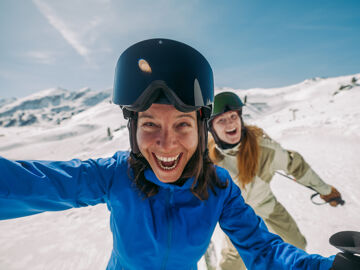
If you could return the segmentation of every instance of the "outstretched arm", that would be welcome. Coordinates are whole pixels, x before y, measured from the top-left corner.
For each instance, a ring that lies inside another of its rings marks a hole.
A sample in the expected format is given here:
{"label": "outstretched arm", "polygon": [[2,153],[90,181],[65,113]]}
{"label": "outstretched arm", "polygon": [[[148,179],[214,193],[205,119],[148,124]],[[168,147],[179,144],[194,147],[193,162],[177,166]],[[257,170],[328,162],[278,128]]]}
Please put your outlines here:
{"label": "outstretched arm", "polygon": [[269,232],[261,218],[256,215],[250,206],[245,204],[238,187],[230,181],[228,190],[229,192],[225,201],[222,215],[219,222],[222,229],[229,237],[245,263],[248,269],[284,269],[330,270],[334,257],[326,258],[316,254],[308,254],[304,251],[282,241],[280,237]]}
{"label": "outstretched arm", "polygon": [[275,151],[274,156],[273,171],[280,170],[284,171],[287,175],[292,175],[296,181],[298,183],[311,188],[320,193],[322,199],[330,203],[331,206],[335,206],[339,203],[333,200],[336,196],[341,198],[341,194],[333,187],[324,182],[318,175],[309,165],[299,153],[295,151],[287,150],[281,147],[281,145],[271,139],[271,145]]}
{"label": "outstretched arm", "polygon": [[77,159],[69,161],[11,161],[0,157],[0,219],[8,219],[40,213],[46,211],[57,211],[71,208],[97,204],[105,201],[106,193],[112,179],[116,162],[114,158],[82,161]]}

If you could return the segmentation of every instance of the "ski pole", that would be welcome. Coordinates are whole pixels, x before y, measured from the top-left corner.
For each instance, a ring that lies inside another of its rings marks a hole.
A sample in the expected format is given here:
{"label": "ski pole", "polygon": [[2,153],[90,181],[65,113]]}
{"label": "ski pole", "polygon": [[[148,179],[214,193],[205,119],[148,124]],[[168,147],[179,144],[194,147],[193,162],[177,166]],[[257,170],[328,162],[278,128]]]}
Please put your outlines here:
{"label": "ski pole", "polygon": [[[318,205],[322,205],[328,203],[330,203],[332,201],[336,201],[338,204],[343,205],[345,204],[345,202],[341,197],[337,197],[333,198],[326,202],[322,203],[318,203],[313,200],[313,198],[319,195],[320,195],[320,193],[316,191],[316,190],[309,186],[304,186],[306,187],[316,192],[317,193],[312,194],[310,198],[313,204]],[[296,179],[288,175],[278,171],[276,171],[276,173],[282,176],[292,180],[296,182]]]}

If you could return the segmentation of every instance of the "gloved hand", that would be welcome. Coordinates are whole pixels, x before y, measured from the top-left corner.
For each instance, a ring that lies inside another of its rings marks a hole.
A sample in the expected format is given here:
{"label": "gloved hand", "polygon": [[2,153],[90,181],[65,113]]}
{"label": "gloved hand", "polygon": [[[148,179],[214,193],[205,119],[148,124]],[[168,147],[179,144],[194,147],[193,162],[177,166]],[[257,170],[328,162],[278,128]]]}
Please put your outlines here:
{"label": "gloved hand", "polygon": [[329,270],[356,270],[360,269],[360,258],[357,256],[350,253],[346,252],[345,253],[339,252],[336,256],[332,265],[332,268]]}
{"label": "gloved hand", "polygon": [[[342,199],[341,199],[341,195],[338,190],[334,187],[332,185],[331,189],[331,193],[327,195],[320,195],[321,199],[322,199],[330,204],[331,206],[336,207]],[[336,198],[340,199],[341,200],[333,200]]]}

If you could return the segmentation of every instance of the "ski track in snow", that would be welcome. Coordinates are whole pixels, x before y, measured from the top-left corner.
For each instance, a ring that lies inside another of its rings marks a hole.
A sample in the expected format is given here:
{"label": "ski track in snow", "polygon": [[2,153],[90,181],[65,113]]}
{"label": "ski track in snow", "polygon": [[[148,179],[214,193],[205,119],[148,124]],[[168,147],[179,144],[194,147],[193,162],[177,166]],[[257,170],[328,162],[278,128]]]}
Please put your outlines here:
{"label": "ski track in snow", "polygon": [[[307,251],[325,256],[334,255],[338,251],[328,243],[328,239],[333,233],[344,230],[360,230],[360,178],[360,160],[357,155],[360,151],[359,88],[336,95],[319,96],[320,90],[313,89],[318,84],[331,94],[342,81],[350,81],[351,76],[330,79],[318,82],[307,81],[297,86],[284,89],[258,90],[238,92],[242,98],[245,93],[254,95],[253,99],[260,102],[248,105],[249,120],[260,126],[284,147],[300,152],[312,167],[326,182],[335,186],[342,194],[346,204],[336,208],[327,205],[317,206],[311,203],[310,198],[312,191],[279,175],[275,176],[271,184],[277,198],[295,219],[308,242]],[[93,207],[89,207],[58,212],[49,212],[22,218],[0,221],[0,269],[10,270],[29,269],[34,270],[51,269],[55,270],[70,269],[90,270],[105,269],[112,250],[112,237],[109,226],[109,213],[105,205],[98,205]],[[129,149],[126,121],[121,118],[119,110],[112,105],[107,106],[100,104],[81,113],[59,126],[51,128],[32,127],[24,128],[0,128],[0,155],[14,159],[53,159],[64,160],[72,158],[83,158],[109,156],[116,151]],[[221,230],[217,226],[213,238],[218,262],[223,239]],[[297,108],[297,118],[294,122],[289,108]],[[269,112],[266,117],[257,119],[255,115],[261,115],[263,109]],[[199,270],[205,270],[203,258],[199,263]],[[106,135],[108,126],[112,131],[112,139]],[[357,104],[357,106],[344,107],[344,104]],[[294,92],[282,98],[286,91]]]}

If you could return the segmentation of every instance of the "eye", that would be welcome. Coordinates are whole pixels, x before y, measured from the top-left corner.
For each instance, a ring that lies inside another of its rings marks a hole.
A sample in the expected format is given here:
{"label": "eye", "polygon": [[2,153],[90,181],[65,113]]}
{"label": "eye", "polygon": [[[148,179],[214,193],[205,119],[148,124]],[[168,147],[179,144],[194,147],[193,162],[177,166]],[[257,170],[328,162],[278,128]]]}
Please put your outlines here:
{"label": "eye", "polygon": [[231,117],[232,120],[236,120],[238,117],[238,115],[236,114],[232,114]]}
{"label": "eye", "polygon": [[156,124],[152,122],[145,122],[141,125],[144,127],[156,127]]}
{"label": "eye", "polygon": [[186,122],[182,122],[178,124],[178,127],[182,128],[183,127],[190,127],[191,125],[191,124]]}

